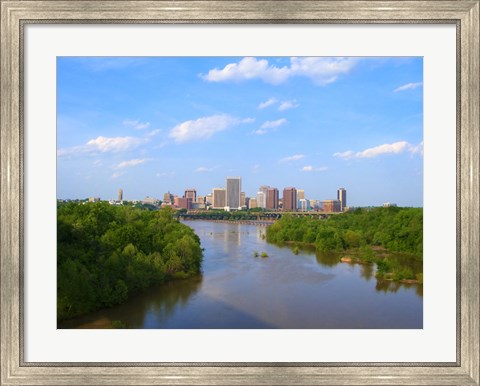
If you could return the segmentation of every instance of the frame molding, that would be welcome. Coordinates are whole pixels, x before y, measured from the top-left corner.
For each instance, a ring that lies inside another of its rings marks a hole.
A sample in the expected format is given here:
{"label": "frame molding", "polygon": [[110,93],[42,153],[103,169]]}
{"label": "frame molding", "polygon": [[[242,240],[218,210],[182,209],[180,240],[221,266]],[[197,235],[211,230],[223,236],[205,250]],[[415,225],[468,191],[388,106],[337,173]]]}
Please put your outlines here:
{"label": "frame molding", "polygon": [[[286,385],[290,384],[347,385],[353,384],[480,385],[480,309],[479,305],[480,205],[479,187],[480,167],[480,99],[479,0],[383,1],[333,0],[327,1],[305,0],[248,0],[147,1],[141,0],[91,1],[74,0],[26,1],[0,0],[1,9],[0,108],[0,308],[1,370],[0,385],[111,384],[120,385],[175,384]],[[45,24],[61,23],[120,24],[154,23],[173,24],[214,24],[225,23],[248,24],[324,23],[365,24],[401,24],[433,23],[456,24],[458,37],[457,80],[457,198],[457,291],[458,307],[457,359],[455,363],[424,364],[420,363],[393,364],[387,363],[117,363],[72,364],[64,363],[25,363],[23,357],[23,119],[23,26],[30,23]]]}

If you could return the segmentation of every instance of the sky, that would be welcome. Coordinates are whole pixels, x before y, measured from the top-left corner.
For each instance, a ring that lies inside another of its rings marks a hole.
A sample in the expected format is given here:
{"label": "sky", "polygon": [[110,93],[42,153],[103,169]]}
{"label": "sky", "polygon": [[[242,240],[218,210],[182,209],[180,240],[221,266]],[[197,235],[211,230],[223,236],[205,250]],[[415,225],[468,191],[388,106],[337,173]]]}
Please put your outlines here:
{"label": "sky", "polygon": [[255,197],[260,186],[267,185],[278,188],[281,196],[284,187],[304,188],[306,199],[336,199],[337,188],[344,187],[347,191],[347,205],[352,206],[379,206],[388,201],[403,206],[423,207],[423,59],[418,57],[155,57],[57,57],[57,199],[81,199],[89,197],[116,199],[118,189],[123,189],[124,200],[142,199],[148,196],[162,199],[167,191],[182,196],[187,188],[195,188],[198,195],[207,195],[215,187],[225,187],[226,176],[240,176],[246,197]]}

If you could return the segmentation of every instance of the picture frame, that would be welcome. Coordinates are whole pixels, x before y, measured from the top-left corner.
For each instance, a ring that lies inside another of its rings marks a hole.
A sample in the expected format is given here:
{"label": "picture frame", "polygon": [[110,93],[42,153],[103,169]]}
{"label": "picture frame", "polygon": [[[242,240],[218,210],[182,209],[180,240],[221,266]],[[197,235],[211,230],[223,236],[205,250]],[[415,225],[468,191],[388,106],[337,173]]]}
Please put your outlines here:
{"label": "picture frame", "polygon": [[[1,195],[0,215],[1,219],[0,247],[1,263],[1,384],[43,385],[48,384],[228,384],[271,385],[294,384],[420,384],[471,385],[480,383],[479,331],[480,327],[479,290],[480,199],[479,194],[480,115],[479,80],[479,1],[319,1],[300,0],[296,1],[141,1],[5,1],[1,0],[1,135],[0,139]],[[24,155],[23,31],[26,24],[52,24],[56,23],[115,24],[123,23],[202,24],[228,23],[251,24],[323,23],[328,24],[455,24],[457,32],[457,305],[457,361],[449,363],[281,363],[277,362],[259,363],[33,363],[24,361],[23,309],[24,205]]]}

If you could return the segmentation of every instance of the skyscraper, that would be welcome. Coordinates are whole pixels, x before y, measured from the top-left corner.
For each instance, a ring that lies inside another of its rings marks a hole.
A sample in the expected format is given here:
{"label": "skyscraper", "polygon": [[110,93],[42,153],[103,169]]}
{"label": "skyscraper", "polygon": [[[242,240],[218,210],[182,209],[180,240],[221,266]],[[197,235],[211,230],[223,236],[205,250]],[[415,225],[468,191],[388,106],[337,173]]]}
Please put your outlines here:
{"label": "skyscraper", "polygon": [[241,193],[241,177],[226,177],[226,205],[231,209],[237,209],[241,207],[240,203]]}
{"label": "skyscraper", "polygon": [[345,210],[344,209],[347,205],[347,193],[345,188],[339,188],[337,191],[337,200],[339,200],[341,204],[341,211]]}
{"label": "skyscraper", "polygon": [[264,204],[265,202],[265,193],[262,191],[258,191],[257,194],[257,204],[259,208],[265,208]]}
{"label": "skyscraper", "polygon": [[118,193],[117,201],[121,202],[122,200],[123,202],[123,191],[124,190],[120,189],[119,188]]}
{"label": "skyscraper", "polygon": [[267,192],[270,187],[266,185],[262,185],[261,187],[260,185],[259,192],[263,192],[262,201],[259,200],[258,202],[258,206],[262,208],[266,208],[266,204]]}
{"label": "skyscraper", "polygon": [[279,197],[279,193],[277,188],[270,188],[267,190],[266,205],[266,209],[269,210],[277,210],[278,208]]}
{"label": "skyscraper", "polygon": [[297,193],[296,188],[292,187],[288,187],[283,189],[283,210],[286,211],[296,211],[297,207]]}
{"label": "skyscraper", "polygon": [[245,192],[241,192],[240,203],[242,207],[246,206],[246,196]]}
{"label": "skyscraper", "polygon": [[212,191],[212,208],[217,209],[223,209],[226,205],[226,192],[224,188],[214,188]]}
{"label": "skyscraper", "polygon": [[302,189],[298,189],[297,192],[297,198],[298,200],[305,199],[305,191]]}
{"label": "skyscraper", "polygon": [[196,202],[196,190],[192,188],[190,189],[186,189],[185,192],[184,196],[185,198],[189,198],[193,201],[191,202]]}

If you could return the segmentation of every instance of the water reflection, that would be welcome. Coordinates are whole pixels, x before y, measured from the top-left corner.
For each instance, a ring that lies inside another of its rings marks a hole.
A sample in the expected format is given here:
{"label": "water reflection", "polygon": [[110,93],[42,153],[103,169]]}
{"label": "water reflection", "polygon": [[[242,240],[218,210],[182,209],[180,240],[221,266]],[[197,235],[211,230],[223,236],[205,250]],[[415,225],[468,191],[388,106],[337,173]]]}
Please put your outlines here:
{"label": "water reflection", "polygon": [[[61,328],[99,328],[110,325],[112,321],[119,320],[125,323],[128,328],[255,328],[259,329],[272,328],[423,328],[422,286],[388,281],[378,281],[375,277],[375,265],[340,263],[341,254],[316,253],[315,248],[290,245],[278,245],[267,243],[265,239],[265,228],[260,226],[201,221],[187,222],[199,236],[205,251],[202,276],[165,284],[132,298],[125,304],[65,323]],[[265,258],[255,257],[254,251],[268,254]]]}

